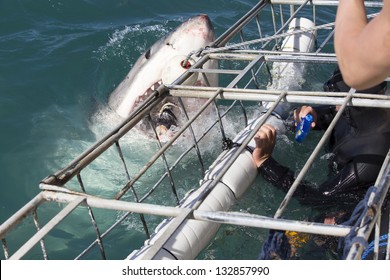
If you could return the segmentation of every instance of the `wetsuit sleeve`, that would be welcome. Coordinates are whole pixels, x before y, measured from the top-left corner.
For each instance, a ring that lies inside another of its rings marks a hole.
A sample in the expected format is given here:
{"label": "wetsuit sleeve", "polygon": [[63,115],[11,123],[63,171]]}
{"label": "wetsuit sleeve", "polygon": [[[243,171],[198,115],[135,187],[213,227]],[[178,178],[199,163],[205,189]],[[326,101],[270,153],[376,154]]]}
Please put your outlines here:
{"label": "wetsuit sleeve", "polygon": [[313,129],[319,130],[323,130],[327,129],[337,112],[336,110],[336,106],[318,106],[314,108],[317,114],[317,118],[316,127]]}
{"label": "wetsuit sleeve", "polygon": [[263,176],[263,178],[275,186],[280,188],[286,192],[287,192],[293,183],[295,179],[294,173],[288,168],[279,164],[277,161],[270,157],[258,168],[258,172]]}
{"label": "wetsuit sleeve", "polygon": [[[258,169],[259,173],[263,176],[263,178],[275,186],[282,189],[285,193],[288,191],[296,179],[293,171],[286,167],[281,165],[275,160],[271,157],[263,163]],[[301,203],[310,205],[327,204],[330,200],[334,201],[333,197],[329,197],[320,192],[318,187],[303,180],[297,188],[293,195],[294,197],[298,199]]]}
{"label": "wetsuit sleeve", "polygon": [[330,201],[331,200],[337,200],[347,202],[353,202],[362,199],[368,188],[373,185],[382,165],[375,162],[364,162],[356,160],[353,160],[340,170],[340,172],[335,176],[331,177],[319,186],[319,191],[324,200]]}
{"label": "wetsuit sleeve", "polygon": [[[344,167],[337,175],[329,177],[330,178],[318,186],[305,181],[301,182],[294,195],[299,201],[305,204],[317,205],[332,204],[342,201],[346,203],[351,202],[355,202],[362,198],[368,187],[371,186],[379,171],[380,165],[370,163],[356,162],[351,162]],[[258,169],[259,173],[270,183],[286,192],[290,189],[295,180],[295,174],[288,168],[281,165],[271,157],[262,164]]]}
{"label": "wetsuit sleeve", "polygon": [[[275,186],[280,188],[284,191],[287,192],[295,181],[295,175],[293,171],[286,167],[281,165],[275,160],[271,157],[263,163],[258,169],[259,173],[263,176],[263,178]],[[307,182],[301,182],[296,191],[293,195],[303,202],[305,202],[309,196],[307,203],[310,203],[310,197],[314,196],[318,197],[319,194],[315,186]]]}

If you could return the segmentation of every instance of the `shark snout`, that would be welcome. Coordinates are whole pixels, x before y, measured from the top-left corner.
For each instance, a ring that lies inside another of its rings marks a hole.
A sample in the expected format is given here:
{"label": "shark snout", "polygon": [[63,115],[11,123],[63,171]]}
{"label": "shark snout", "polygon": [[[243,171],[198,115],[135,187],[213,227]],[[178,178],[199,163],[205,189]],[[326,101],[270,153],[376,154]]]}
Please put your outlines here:
{"label": "shark snout", "polygon": [[199,14],[199,18],[200,18],[206,21],[211,22],[209,16],[206,14]]}
{"label": "shark snout", "polygon": [[201,14],[200,13],[199,18],[203,20],[205,25],[206,25],[208,30],[213,33],[214,36],[214,28],[212,23],[208,15],[206,14]]}

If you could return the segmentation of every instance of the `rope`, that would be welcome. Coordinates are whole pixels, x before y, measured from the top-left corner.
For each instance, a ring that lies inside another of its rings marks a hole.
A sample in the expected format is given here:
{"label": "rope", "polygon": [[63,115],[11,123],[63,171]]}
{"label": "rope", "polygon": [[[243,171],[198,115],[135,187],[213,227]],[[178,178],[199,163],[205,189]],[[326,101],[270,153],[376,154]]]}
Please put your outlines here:
{"label": "rope", "polygon": [[[368,246],[366,250],[363,253],[361,259],[364,260],[365,260],[370,253],[374,251],[374,249],[375,241],[372,241]],[[388,240],[388,234],[380,236],[379,241],[379,247],[383,247],[387,246],[387,242],[380,242],[383,241]]]}
{"label": "rope", "polygon": [[[360,224],[366,215],[369,208],[368,202],[370,198],[371,194],[376,192],[375,186],[373,186],[368,189],[365,196],[356,206],[350,218],[341,225],[351,226],[352,228],[349,234],[346,235],[345,238],[340,238],[339,241],[338,249],[340,253],[344,242],[343,254],[342,255],[342,259],[346,259],[351,248],[353,244],[359,243],[363,248],[367,248],[368,244],[367,240],[361,237],[357,237],[357,233],[359,228],[365,226]],[[369,223],[368,219],[365,224]]]}
{"label": "rope", "polygon": [[196,57],[200,57],[200,56],[204,50],[208,48],[208,46],[200,48],[199,49],[191,52],[190,52],[182,62],[182,66],[185,67],[186,67],[189,61],[194,54]]}
{"label": "rope", "polygon": [[[228,150],[234,148],[239,147],[243,144],[234,142],[232,140],[228,138],[229,139],[224,140],[223,143],[223,150]],[[245,149],[252,154],[254,150],[249,146],[246,146]]]}

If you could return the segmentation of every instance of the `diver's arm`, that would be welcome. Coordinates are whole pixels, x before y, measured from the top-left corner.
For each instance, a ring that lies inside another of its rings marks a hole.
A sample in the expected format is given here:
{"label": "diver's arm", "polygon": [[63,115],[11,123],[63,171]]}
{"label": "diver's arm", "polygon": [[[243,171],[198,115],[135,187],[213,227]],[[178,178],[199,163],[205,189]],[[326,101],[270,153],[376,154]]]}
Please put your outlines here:
{"label": "diver's arm", "polygon": [[318,106],[314,107],[317,117],[315,129],[320,130],[326,130],[329,126],[333,119],[337,113],[336,106],[332,105],[321,105],[323,106]]}
{"label": "diver's arm", "polygon": [[[264,124],[259,130],[254,138],[256,143],[256,147],[253,152],[252,155],[255,164],[258,169],[258,172],[263,175],[263,177],[277,187],[282,188],[286,193],[293,183],[295,179],[294,174],[290,169],[281,165],[271,157],[276,141],[276,129],[272,126],[268,124]],[[303,187],[301,190],[311,189],[315,190],[315,188],[309,187],[302,183]],[[304,195],[301,191],[297,191],[295,195],[303,197]]]}
{"label": "diver's arm", "polygon": [[[269,124],[265,124],[260,128],[255,137],[256,147],[252,154],[253,159],[259,173],[267,180],[277,187],[282,188],[286,192],[290,189],[295,179],[294,173],[288,168],[281,165],[271,157],[276,141],[276,129]],[[298,197],[300,200],[305,201],[307,196],[307,203],[311,203],[311,197],[321,197],[316,190],[316,188],[306,183],[301,183],[294,195]]]}
{"label": "diver's arm", "polygon": [[[281,165],[275,160],[270,156],[258,169],[258,173],[262,175],[262,177],[276,187],[281,188],[286,194],[296,179],[293,171],[286,167]],[[329,187],[330,181],[324,184],[323,188],[319,188],[314,185],[307,182],[303,180],[297,188],[293,195],[294,197],[298,199],[301,203],[309,205],[316,205],[327,204],[335,201],[336,198],[328,195],[320,190]],[[332,179],[337,180],[337,177]]]}
{"label": "diver's arm", "polygon": [[350,86],[359,90],[374,86],[387,78],[390,74],[390,0],[383,0],[384,5],[380,13],[374,19],[369,22],[367,20],[364,5],[362,0],[340,0],[338,10],[337,8],[335,35],[335,49],[340,68],[346,83]]}
{"label": "diver's arm", "polygon": [[[382,164],[375,158],[370,163],[358,162],[353,161],[346,165],[337,175],[331,176],[324,182],[317,186],[306,181],[301,182],[294,193],[294,197],[304,204],[315,205],[330,205],[342,201],[345,203],[355,203],[364,197],[367,188],[374,183]],[[284,192],[288,191],[296,179],[294,173],[288,168],[279,164],[279,163],[271,157],[258,167],[258,171],[263,177],[263,178],[275,186],[281,188]]]}
{"label": "diver's arm", "polygon": [[284,191],[287,192],[292,185],[295,179],[294,173],[288,168],[279,164],[276,160],[270,157],[260,166],[258,167],[258,171],[263,177],[266,180],[276,187],[280,188]]}
{"label": "diver's arm", "polygon": [[[281,165],[274,159],[270,156],[259,168],[258,166],[258,171],[263,177],[266,180],[276,187],[281,188],[284,192],[288,192],[288,191],[296,179],[293,171],[286,167]],[[319,189],[314,185],[308,182],[304,181],[300,183],[293,195],[295,197],[301,202],[305,204],[316,204],[320,201],[323,203],[329,199],[317,190]]]}

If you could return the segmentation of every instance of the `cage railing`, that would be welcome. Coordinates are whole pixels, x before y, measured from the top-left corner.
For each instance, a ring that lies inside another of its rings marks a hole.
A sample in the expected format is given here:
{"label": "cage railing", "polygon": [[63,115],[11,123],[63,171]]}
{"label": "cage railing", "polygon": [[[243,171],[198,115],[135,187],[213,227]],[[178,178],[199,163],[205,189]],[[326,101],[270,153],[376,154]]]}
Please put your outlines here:
{"label": "cage railing", "polygon": [[[131,214],[138,214],[142,221],[145,214],[170,217],[177,217],[177,223],[170,228],[172,234],[185,219],[195,219],[204,221],[282,230],[292,230],[309,233],[344,237],[351,231],[352,227],[337,225],[328,225],[281,219],[285,204],[289,202],[293,192],[314,160],[329,134],[329,128],[311,155],[290,192],[286,196],[273,218],[252,214],[229,212],[210,212],[194,209],[185,209],[173,206],[152,205],[144,202],[162,182],[165,178],[169,178],[173,193],[175,193],[175,183],[171,173],[192,150],[196,151],[204,175],[203,161],[198,144],[209,131],[218,124],[222,138],[226,138],[223,126],[223,119],[235,105],[231,105],[224,113],[219,113],[218,100],[252,101],[274,102],[272,108],[268,110],[264,118],[244,140],[240,147],[219,176],[222,177],[255,134],[279,102],[342,105],[339,116],[346,106],[360,106],[390,108],[390,97],[355,93],[328,93],[312,91],[297,91],[260,89],[257,79],[261,70],[270,75],[267,69],[272,62],[317,63],[336,64],[337,60],[334,53],[324,53],[325,46],[330,45],[334,32],[334,22],[317,25],[312,31],[324,31],[328,34],[314,53],[285,53],[278,50],[277,46],[284,37],[303,32],[284,33],[286,28],[293,17],[305,9],[312,9],[312,17],[315,22],[319,8],[337,5],[338,1],[314,0],[272,0],[261,1],[224,33],[208,48],[199,51],[201,58],[194,66],[171,85],[162,85],[130,116],[114,129],[64,168],[42,180],[40,186],[41,192],[0,226],[0,237],[6,259],[20,259],[39,243],[44,260],[50,258],[44,238],[50,231],[76,209],[81,206],[86,206],[97,238],[75,259],[82,258],[93,246],[98,246],[103,260],[107,258],[103,240],[112,230]],[[159,149],[134,176],[130,176],[121,145],[119,141],[143,119],[149,115],[151,110],[169,95],[181,98],[188,97],[205,98],[206,102],[192,118],[188,118],[181,130],[167,143],[163,144],[156,139]],[[89,194],[84,185],[81,172],[111,147],[115,147],[125,175],[127,182],[112,199],[108,199]],[[198,136],[192,135],[192,146],[182,153],[173,164],[169,165],[165,157],[166,152],[185,130],[190,129],[197,118],[207,107],[216,105],[217,119]],[[31,215],[37,231],[28,241],[11,255],[6,238],[18,224]],[[361,228],[358,234],[366,239],[380,216],[383,199],[389,188],[389,155],[388,155],[376,185],[379,190],[376,195],[381,196],[375,218],[370,216],[370,222]],[[163,159],[165,172],[143,197],[139,196],[133,186],[158,159]],[[182,86],[181,84],[194,72],[201,74],[218,74],[226,80],[227,86],[218,88]],[[93,208],[126,212],[102,233],[94,217]],[[44,226],[40,225],[37,210],[43,203],[64,203],[64,208]],[[245,64],[240,68],[203,69],[202,65],[210,60],[225,61],[240,61]],[[352,249],[348,258],[359,258],[363,247],[357,243]],[[73,178],[77,179],[81,191],[72,190],[67,187],[67,183]],[[271,17],[273,25],[269,31],[262,24],[263,17]],[[253,37],[253,31],[246,35],[250,24],[255,24],[259,38],[247,39]],[[380,2],[365,2],[366,6],[372,8],[380,8],[384,4]],[[123,197],[129,190],[132,194],[134,202],[124,201]],[[290,15],[286,18],[282,9],[290,5]],[[165,241],[161,240],[149,257],[156,253]],[[280,5],[280,17],[278,22],[274,5]],[[146,222],[143,221],[146,238],[150,236]],[[239,84],[246,79],[244,88],[240,88]],[[180,201],[176,194],[176,204]],[[238,37],[238,42],[233,40]]]}

